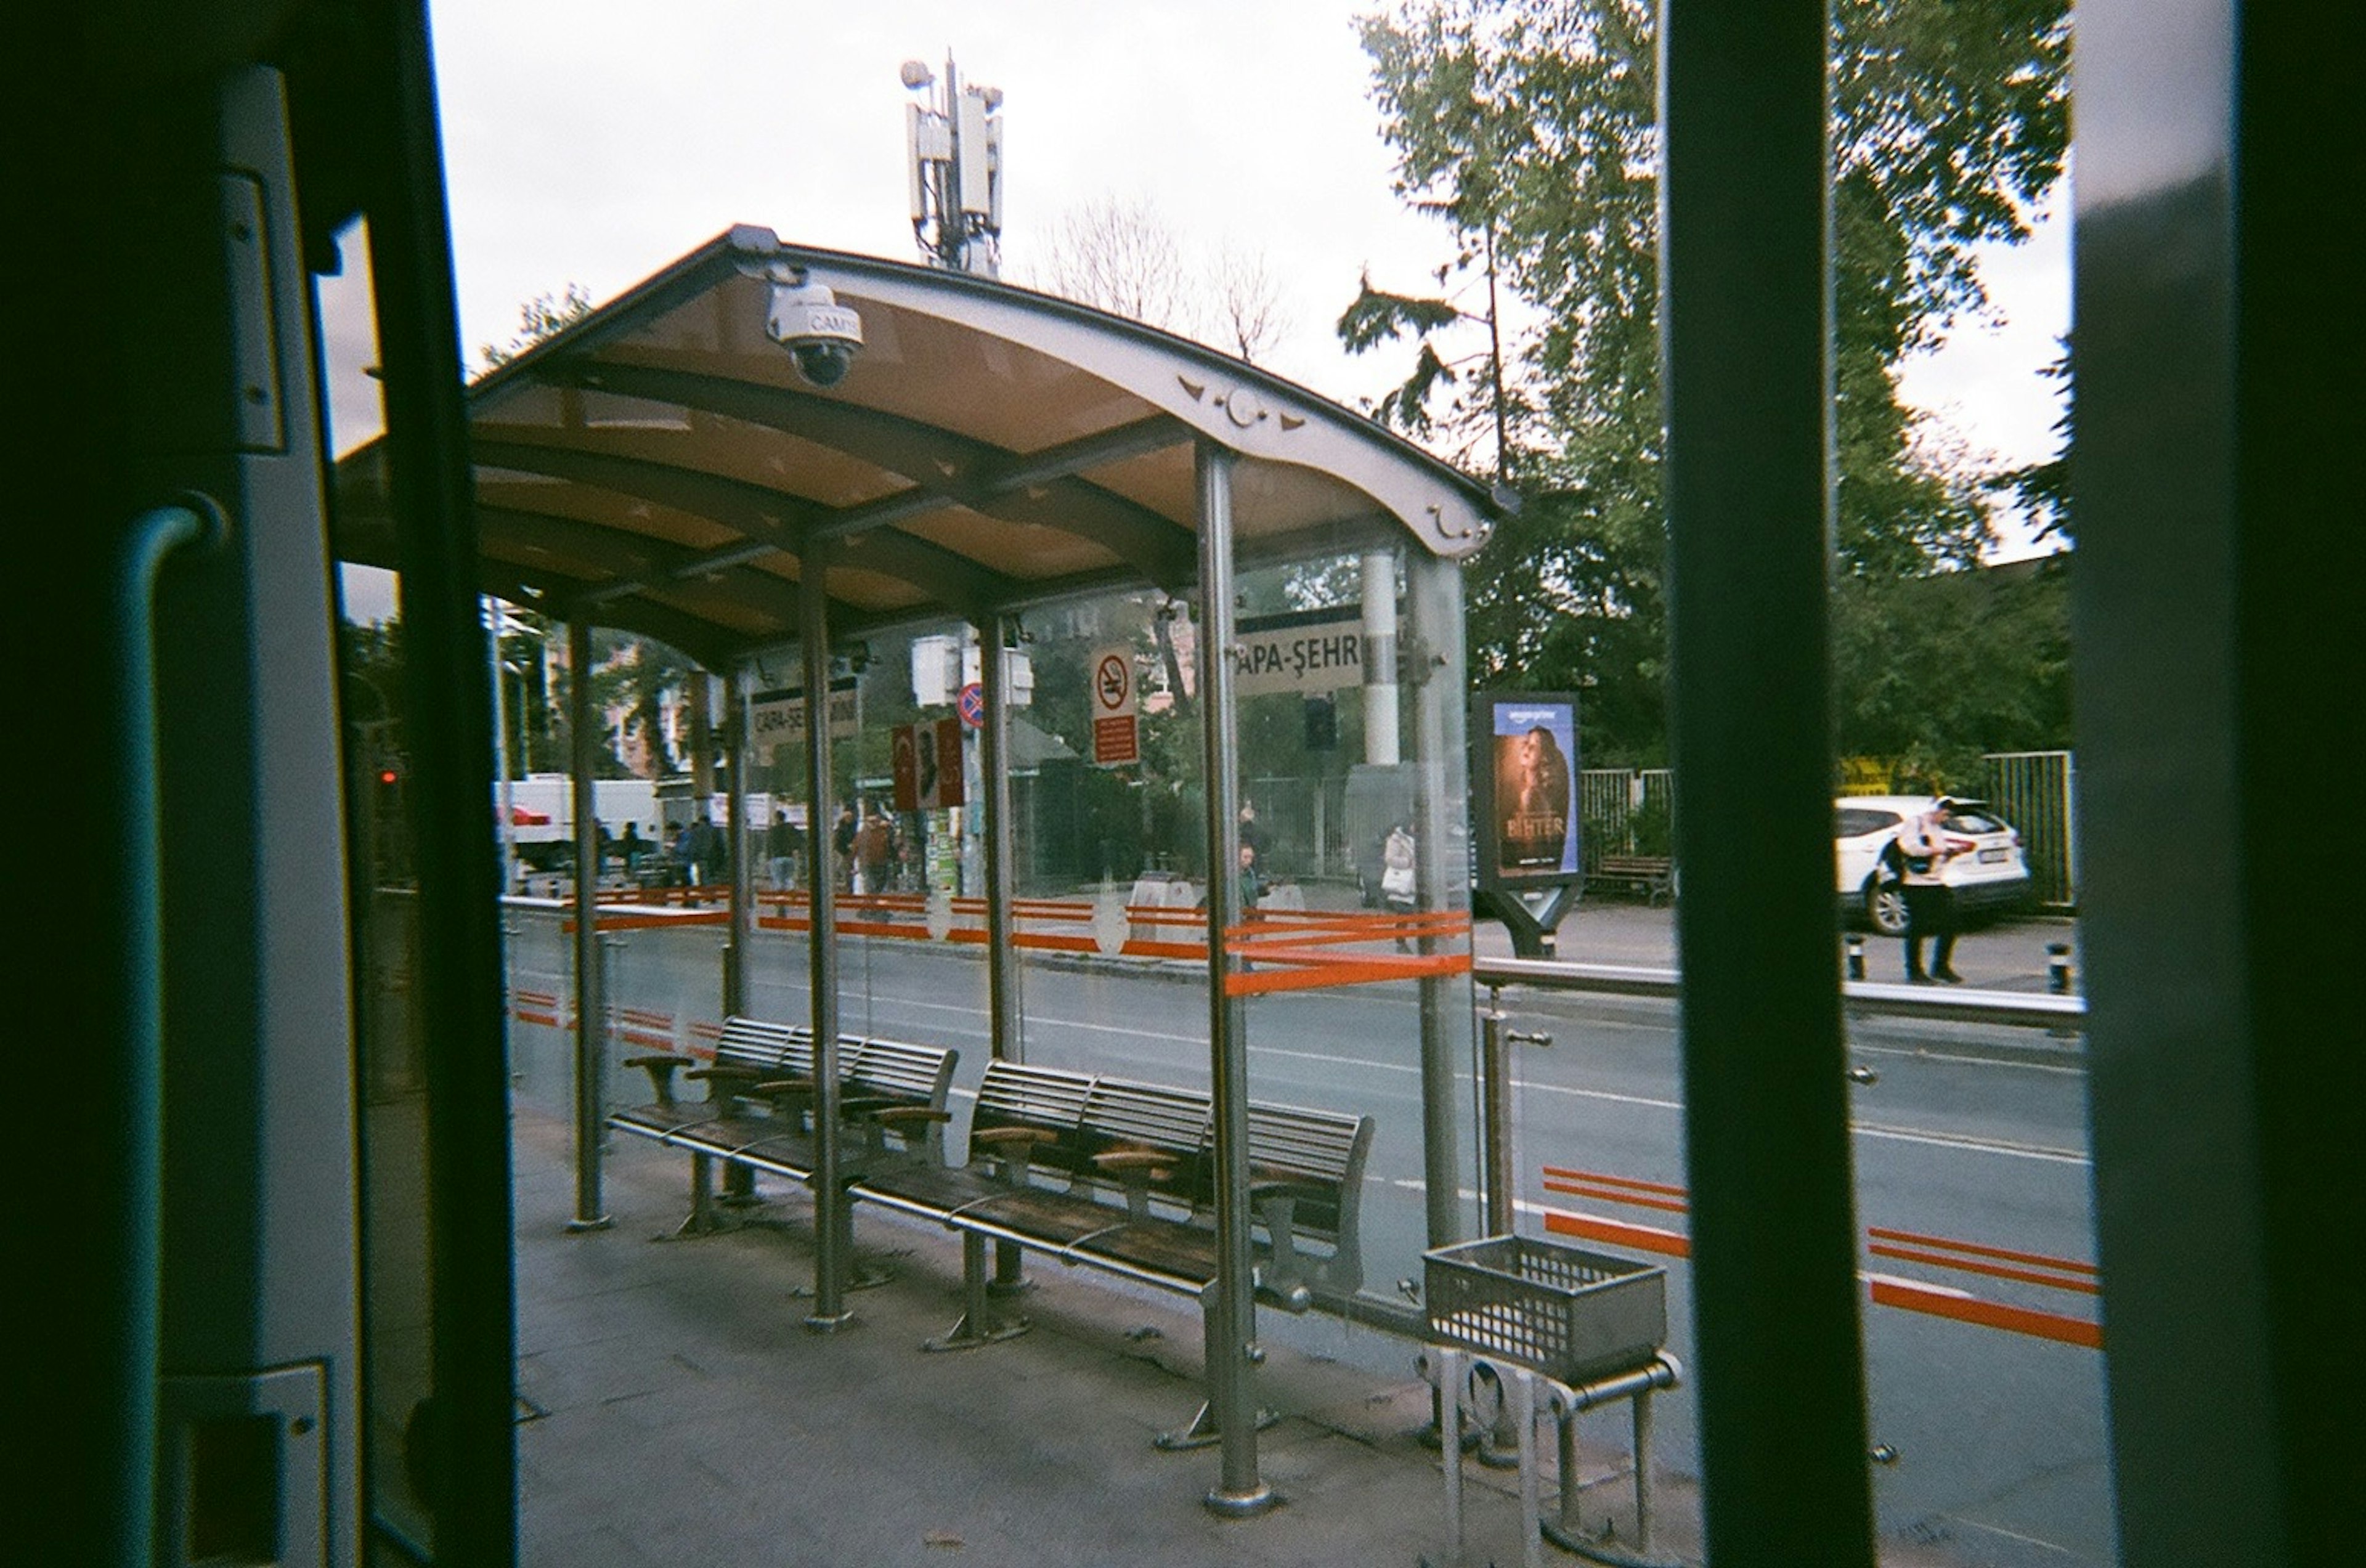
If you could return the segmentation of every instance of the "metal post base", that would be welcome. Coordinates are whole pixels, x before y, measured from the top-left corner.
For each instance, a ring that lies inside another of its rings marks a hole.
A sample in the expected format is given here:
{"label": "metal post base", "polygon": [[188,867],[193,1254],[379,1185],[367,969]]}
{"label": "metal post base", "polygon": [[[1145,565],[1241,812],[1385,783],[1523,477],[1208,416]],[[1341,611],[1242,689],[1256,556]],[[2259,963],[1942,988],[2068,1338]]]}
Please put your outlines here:
{"label": "metal post base", "polygon": [[1024,1333],[1032,1325],[1024,1316],[1004,1320],[995,1314],[987,1300],[994,1288],[985,1275],[986,1237],[975,1232],[963,1233],[964,1311],[963,1316],[949,1332],[922,1342],[925,1351],[951,1351],[975,1348]]}
{"label": "metal post base", "polygon": [[1203,1506],[1220,1517],[1235,1518],[1255,1517],[1269,1512],[1280,1506],[1284,1499],[1268,1485],[1261,1483],[1252,1491],[1240,1494],[1228,1493],[1220,1488],[1211,1490],[1203,1499]]}
{"label": "metal post base", "polygon": [[831,1335],[852,1326],[856,1321],[855,1315],[851,1310],[829,1315],[815,1314],[804,1318],[804,1326],[810,1332],[819,1335]]}
{"label": "metal post base", "polygon": [[[1154,1446],[1164,1451],[1182,1451],[1213,1446],[1222,1440],[1222,1433],[1212,1415],[1212,1404],[1204,1401],[1191,1422],[1179,1430],[1160,1433],[1154,1439]],[[1277,1424],[1280,1418],[1280,1412],[1261,1406],[1256,1413],[1256,1427],[1260,1432]]]}
{"label": "metal post base", "polygon": [[583,1234],[603,1231],[613,1228],[613,1218],[607,1215],[602,1215],[595,1218],[573,1218],[566,1223],[565,1229],[568,1234]]}
{"label": "metal post base", "polygon": [[[879,1288],[891,1282],[897,1277],[892,1269],[874,1261],[855,1258],[850,1262],[849,1277],[842,1287],[850,1292]],[[801,1285],[792,1287],[789,1293],[794,1299],[808,1299],[816,1293],[814,1287]]]}
{"label": "metal post base", "polygon": [[920,1349],[930,1352],[945,1352],[973,1349],[1023,1335],[1031,1328],[1031,1322],[1024,1317],[1003,1319],[989,1317],[981,1322],[965,1314],[952,1328],[944,1334],[922,1340]]}
{"label": "metal post base", "polygon": [[693,1240],[714,1235],[739,1228],[737,1223],[710,1210],[704,1212],[693,1210],[672,1231],[654,1236],[652,1240],[659,1242]]}

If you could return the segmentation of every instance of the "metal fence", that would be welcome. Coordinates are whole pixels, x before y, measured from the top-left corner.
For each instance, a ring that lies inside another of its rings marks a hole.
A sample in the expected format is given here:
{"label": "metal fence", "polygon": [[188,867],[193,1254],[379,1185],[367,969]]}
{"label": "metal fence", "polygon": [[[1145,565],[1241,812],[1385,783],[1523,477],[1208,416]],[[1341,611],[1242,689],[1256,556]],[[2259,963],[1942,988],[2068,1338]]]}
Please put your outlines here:
{"label": "metal fence", "polygon": [[1987,798],[2022,835],[2036,902],[2042,907],[2067,910],[2077,904],[2078,861],[2075,825],[2075,754],[2061,750],[1987,754],[1984,759],[1988,768]]}
{"label": "metal fence", "polygon": [[1588,865],[1605,854],[1671,854],[1673,846],[1673,778],[1670,770],[1594,769],[1580,773],[1580,808],[1583,854]]}
{"label": "metal fence", "polygon": [[[1986,754],[1985,796],[2022,835],[2032,875],[2034,901],[2042,908],[2067,912],[2077,906],[2078,860],[2075,824],[2075,759],[2069,750]],[[1589,863],[1604,854],[1668,854],[1672,849],[1673,783],[1669,770],[1595,769],[1580,774],[1580,807],[1584,854]]]}

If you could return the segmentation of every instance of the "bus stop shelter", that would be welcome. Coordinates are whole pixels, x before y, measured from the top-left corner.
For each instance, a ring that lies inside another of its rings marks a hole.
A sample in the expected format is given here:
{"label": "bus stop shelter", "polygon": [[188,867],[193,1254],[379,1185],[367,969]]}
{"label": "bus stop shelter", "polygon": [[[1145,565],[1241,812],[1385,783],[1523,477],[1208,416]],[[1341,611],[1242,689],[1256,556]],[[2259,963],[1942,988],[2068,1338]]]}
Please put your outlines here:
{"label": "bus stop shelter", "polygon": [[[1464,1239],[1454,1078],[1470,1046],[1460,561],[1485,543],[1498,502],[1488,489],[1364,418],[1210,348],[1087,308],[968,275],[784,244],[768,229],[736,227],[475,383],[468,397],[481,589],[569,626],[577,867],[602,863],[592,792],[591,627],[627,629],[666,642],[729,682],[733,872],[723,989],[727,1013],[745,1009],[745,958],[757,918],[746,803],[754,661],[794,646],[806,715],[828,712],[834,648],[887,628],[951,616],[972,626],[980,648],[984,946],[993,1054],[1020,1051],[1010,816],[1011,705],[1005,649],[1030,608],[1112,591],[1146,591],[1190,611],[1193,670],[1182,679],[1200,711],[1206,995],[1220,1272],[1208,1381],[1223,1466],[1211,1506],[1240,1513],[1262,1506],[1249,1388],[1253,1328],[1243,999],[1261,990],[1395,978],[1417,982],[1426,1244]],[[1402,781],[1417,845],[1417,909],[1462,919],[1422,927],[1408,953],[1313,954],[1251,969],[1242,952],[1236,564],[1277,563],[1354,611],[1362,761]],[[820,1139],[813,1326],[844,1323],[850,1267],[838,1138],[837,880],[813,874],[804,908]],[[394,565],[393,509],[382,446],[368,445],[338,467],[337,552],[346,561]],[[859,318],[862,346],[838,378],[812,375],[768,328],[782,300],[819,289]],[[579,1224],[599,1224],[603,1067],[595,1030],[578,1040]],[[802,725],[807,841],[822,863],[836,807],[830,723]],[[601,1018],[595,875],[576,876],[576,1018]]]}

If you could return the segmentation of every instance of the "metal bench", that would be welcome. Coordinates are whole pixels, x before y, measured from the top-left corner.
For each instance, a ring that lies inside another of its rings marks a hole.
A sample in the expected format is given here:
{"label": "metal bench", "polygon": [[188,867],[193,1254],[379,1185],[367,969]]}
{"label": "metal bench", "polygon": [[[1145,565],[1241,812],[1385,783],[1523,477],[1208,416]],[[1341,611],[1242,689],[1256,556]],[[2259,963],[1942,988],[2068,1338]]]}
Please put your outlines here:
{"label": "metal bench", "polygon": [[1587,872],[1588,881],[1616,884],[1640,894],[1650,905],[1672,897],[1673,883],[1673,861],[1669,856],[1605,855],[1596,859]]}
{"label": "metal bench", "polygon": [[[1025,1331],[1025,1319],[997,1317],[989,1301],[986,1242],[1003,1242],[1200,1301],[1212,1366],[1217,1255],[1212,1100],[1206,1091],[996,1060],[981,1083],[964,1166],[905,1165],[865,1175],[850,1189],[857,1199],[941,1222],[963,1235],[964,1312],[951,1332],[926,1342],[930,1349],[971,1348]],[[1291,1312],[1351,1297],[1362,1282],[1358,1228],[1363,1168],[1372,1134],[1370,1118],[1284,1105],[1252,1103],[1248,1112],[1254,1264],[1259,1297]],[[1186,1428],[1159,1438],[1163,1448],[1196,1447],[1217,1440],[1205,1404]]]}
{"label": "metal bench", "polygon": [[[625,1065],[648,1072],[654,1097],[650,1104],[617,1110],[606,1119],[613,1129],[687,1151],[691,1157],[692,1208],[682,1233],[697,1234],[715,1228],[711,1176],[715,1162],[809,1183],[817,1160],[813,1045],[808,1028],[736,1017],[726,1021],[712,1065],[699,1066],[687,1056],[660,1053],[625,1058]],[[868,1037],[840,1036],[839,1055],[840,1123],[853,1135],[847,1166],[850,1172],[903,1165],[941,1165],[945,1103],[957,1053],[950,1049]],[[673,1083],[675,1076],[707,1086],[704,1100],[677,1100]]]}

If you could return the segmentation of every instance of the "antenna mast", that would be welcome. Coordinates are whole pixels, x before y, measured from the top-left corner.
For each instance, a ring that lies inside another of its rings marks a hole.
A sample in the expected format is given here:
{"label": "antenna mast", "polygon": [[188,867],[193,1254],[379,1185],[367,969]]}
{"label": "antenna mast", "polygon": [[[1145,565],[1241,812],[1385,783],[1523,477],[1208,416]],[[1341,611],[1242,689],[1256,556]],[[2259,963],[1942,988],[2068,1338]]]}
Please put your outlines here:
{"label": "antenna mast", "polygon": [[901,82],[923,98],[907,105],[909,209],[916,238],[931,265],[989,277],[998,277],[1003,184],[1001,94],[999,88],[961,85],[950,51],[944,66],[941,94],[931,91],[938,80],[923,62],[907,60],[899,70]]}

